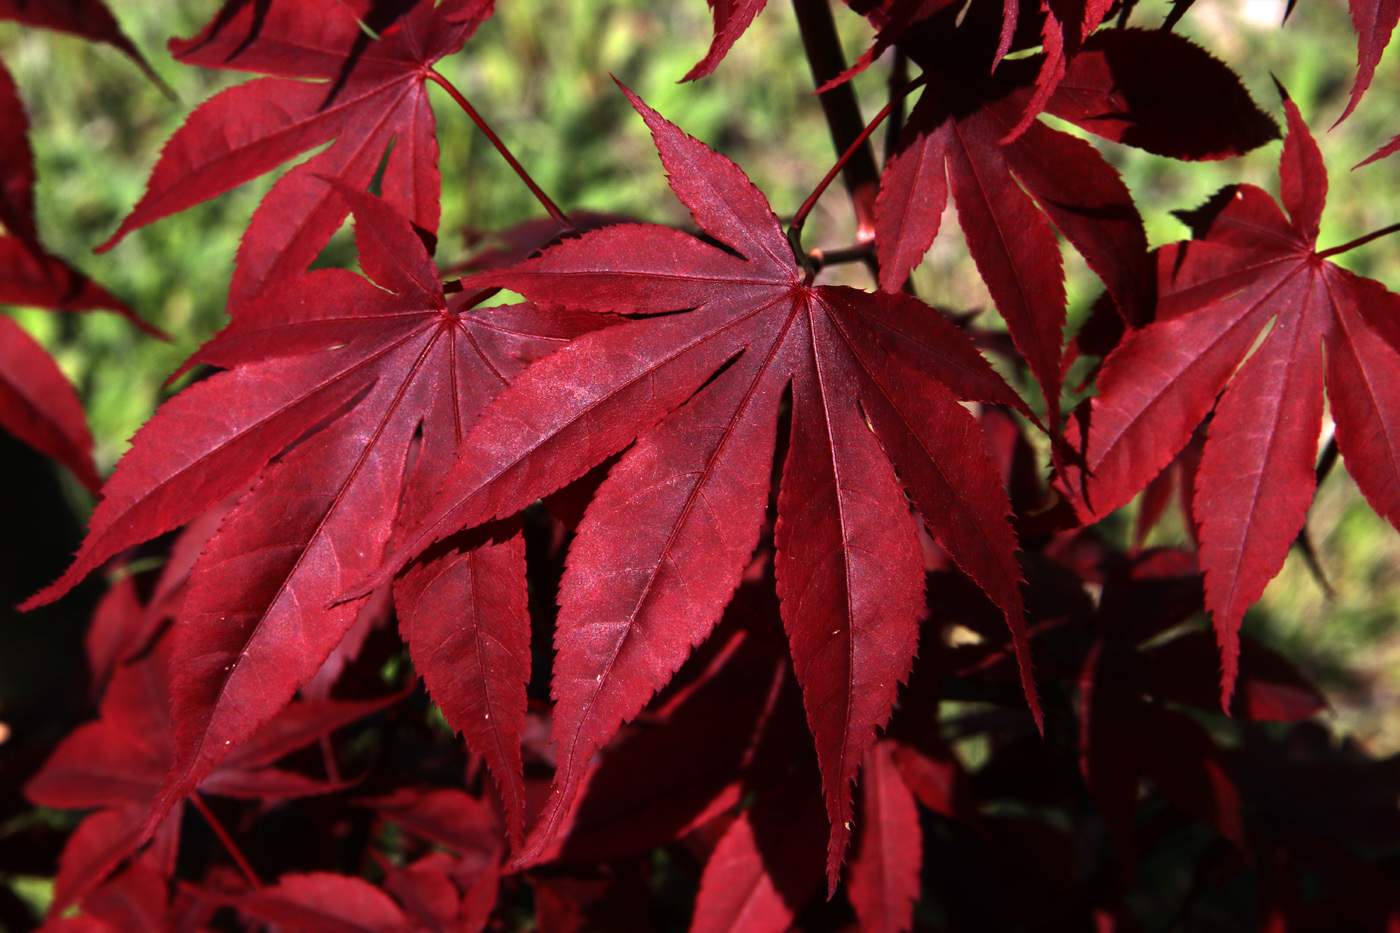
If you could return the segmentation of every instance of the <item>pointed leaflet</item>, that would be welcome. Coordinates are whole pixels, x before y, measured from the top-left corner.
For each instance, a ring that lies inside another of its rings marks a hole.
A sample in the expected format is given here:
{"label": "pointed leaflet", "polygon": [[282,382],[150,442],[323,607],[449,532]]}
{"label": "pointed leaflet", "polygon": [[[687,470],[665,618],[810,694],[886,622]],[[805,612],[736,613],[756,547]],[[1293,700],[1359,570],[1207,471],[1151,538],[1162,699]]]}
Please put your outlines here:
{"label": "pointed leaflet", "polygon": [[[1400,368],[1392,320],[1399,297],[1326,261],[1315,242],[1327,181],[1320,154],[1293,102],[1285,100],[1289,129],[1281,163],[1282,195],[1288,216],[1261,190],[1242,184],[1202,222],[1204,239],[1175,244],[1160,251],[1158,322],[1129,334],[1107,360],[1091,407],[1086,462],[1093,475],[1084,481],[1078,506],[1086,516],[1101,517],[1126,502],[1174,457],[1225,389],[1211,425],[1195,486],[1195,513],[1201,517],[1201,558],[1206,576],[1206,605],[1214,620],[1224,658],[1223,701],[1228,705],[1237,668],[1240,617],[1282,565],[1288,546],[1302,527],[1316,480],[1313,467],[1321,425],[1324,372],[1341,450],[1368,501],[1393,523],[1400,521]],[[1269,322],[1273,327],[1252,357],[1245,357]],[[1071,492],[1078,496],[1082,488],[1071,476]]]}
{"label": "pointed leaflet", "polygon": [[158,330],[140,321],[128,307],[61,259],[48,253],[39,242],[34,213],[34,190],[35,176],[32,151],[27,138],[28,121],[14,82],[7,69],[0,62],[0,138],[7,140],[0,150],[0,237],[0,304],[27,305],[65,311],[104,309],[115,311],[152,335],[163,336]]}
{"label": "pointed leaflet", "polygon": [[1087,39],[1071,63],[1055,94],[1047,102],[1045,111],[1104,138],[1180,160],[1213,160],[1238,155],[1279,137],[1275,122],[1258,108],[1233,71],[1206,51],[1176,33],[1141,29],[1104,29]]}
{"label": "pointed leaflet", "polygon": [[[492,11],[492,0],[437,6],[430,0],[401,0],[389,4],[332,0],[276,0],[254,4],[231,0],[198,37],[171,43],[179,60],[207,67],[275,74],[226,90],[198,107],[165,146],[142,199],[102,249],[110,247],[132,230],[216,196],[328,141],[333,145],[279,180],[257,210],[240,247],[229,303],[235,313],[270,283],[302,272],[343,222],[348,209],[325,179],[333,178],[357,190],[366,190],[393,142],[381,180],[385,197],[421,229],[437,232],[440,185],[434,119],[425,87],[427,70],[439,59],[456,51]],[[376,41],[361,27],[361,20],[381,34]]]}
{"label": "pointed leaflet", "polygon": [[711,854],[700,881],[691,928],[692,933],[780,933],[788,928],[805,901],[817,890],[820,880],[821,801],[814,774],[798,765],[782,781],[764,790],[732,823]]}
{"label": "pointed leaflet", "polygon": [[97,42],[107,43],[127,55],[158,85],[165,87],[136,47],[124,33],[108,8],[99,0],[0,0],[0,20],[8,19],[69,33]]}
{"label": "pointed leaflet", "polygon": [[[606,228],[563,243],[510,270],[481,274],[467,284],[509,287],[547,305],[653,315],[583,337],[524,372],[483,414],[430,508],[420,517],[377,580],[381,581],[438,538],[522,508],[638,439],[602,485],[573,547],[560,598],[555,729],[560,754],[556,790],[522,859],[538,856],[561,821],[591,755],[660,688],[716,622],[757,542],[768,487],[754,466],[771,458],[779,401],[790,384],[795,423],[780,505],[778,571],[784,594],[783,614],[818,747],[832,824],[830,868],[840,865],[851,810],[849,785],[910,664],[922,602],[922,557],[897,470],[937,540],[989,591],[1016,632],[1022,614],[1006,496],[977,425],[946,388],[925,373],[950,369],[983,386],[994,378],[956,330],[937,325],[887,351],[877,335],[908,333],[911,320],[939,313],[906,296],[870,295],[843,288],[808,287],[769,205],[740,170],[633,98],[653,134],[673,188],[703,228],[743,255],[733,255],[666,228],[635,225]],[[1019,638],[1027,696],[1034,702],[1023,638]],[[918,369],[902,361],[904,355],[932,361]]]}
{"label": "pointed leaflet", "polygon": [[848,883],[849,895],[863,930],[873,933],[903,933],[912,928],[914,906],[919,897],[922,853],[922,838],[915,799],[896,763],[896,744],[882,740],[869,751],[862,784],[862,804]]}
{"label": "pointed leaflet", "polygon": [[[178,759],[153,812],[180,798],[252,732],[281,709],[316,672],[356,618],[357,604],[328,605],[347,585],[377,567],[397,518],[412,446],[421,432],[414,483],[431,483],[458,451],[460,439],[485,403],[525,364],[606,318],[578,319],[515,306],[476,309],[446,302],[432,262],[408,222],[382,199],[341,189],[354,210],[361,264],[379,285],[346,272],[314,273],[291,288],[278,290],[202,352],[201,357],[228,365],[276,347],[301,356],[239,366],[231,375],[274,367],[292,382],[305,382],[308,372],[321,384],[373,382],[350,412],[282,456],[230,513],[201,556],[192,574],[176,630],[174,702]],[[466,728],[504,784],[515,779],[512,759],[491,749],[517,743],[525,680],[515,667],[484,667],[452,687],[466,708],[450,706],[449,721]],[[403,622],[409,638],[453,624],[511,644],[525,636],[508,630],[525,625],[524,587],[516,587],[499,614],[476,614],[458,606],[411,602]],[[483,690],[519,712],[506,715],[485,736],[464,722]],[[431,690],[460,675],[452,657],[416,654]],[[452,615],[423,620],[413,610]],[[344,342],[338,350],[314,352]]]}
{"label": "pointed leaflet", "polygon": [[[24,788],[25,796],[38,805],[71,809],[103,808],[84,821],[65,847],[54,909],[59,910],[105,877],[142,841],[149,808],[174,760],[170,706],[170,639],[164,638],[140,660],[116,669],[100,707],[100,719],[80,727],[66,738]],[[201,788],[209,792],[269,801],[330,790],[333,785],[269,767],[273,762],[333,730],[383,707],[383,702],[326,702],[291,706],[233,758],[208,776]],[[178,838],[179,804],[160,832]]]}
{"label": "pointed leaflet", "polygon": [[7,68],[0,61],[0,132],[8,142],[0,151],[0,224],[10,236],[18,238],[36,254],[41,254],[35,221],[33,191],[35,176],[32,151],[27,138],[28,120],[13,79]]}
{"label": "pointed leaflet", "polygon": [[1005,147],[1000,141],[1018,127],[1031,93],[1032,71],[1025,62],[1002,63],[994,77],[984,77],[997,46],[1000,22],[990,4],[973,5],[955,30],[959,9],[951,6],[913,25],[898,41],[931,80],[913,110],[882,178],[876,206],[876,238],[883,290],[898,291],[935,238],[949,192],[953,197],[970,251],[1013,338],[1045,393],[1053,419],[1057,420],[1064,299],[1060,252],[1045,210],[1059,221],[1076,218],[1063,232],[1090,258],[1091,265],[1112,284],[1129,281],[1145,251],[1145,239],[1132,201],[1117,175],[1087,146],[1074,150],[1044,145],[1060,134],[1038,126],[1034,143],[1023,136]]}
{"label": "pointed leaflet", "polygon": [[8,317],[0,316],[0,426],[24,442],[67,466],[85,487],[94,492],[101,486],[91,456],[92,441],[79,397],[51,356],[16,323]]}
{"label": "pointed leaflet", "polygon": [[281,928],[309,933],[399,933],[411,927],[400,909],[385,892],[360,878],[326,872],[283,875],[276,886],[251,892],[239,899],[226,901],[247,916]]}
{"label": "pointed leaflet", "polygon": [[531,663],[524,539],[517,530],[504,541],[474,541],[437,558],[413,566],[393,587],[403,636],[409,644],[414,665],[450,726],[463,734],[469,747],[484,757],[501,790],[512,844],[518,847],[523,840],[526,801],[519,738],[524,727],[526,708],[525,684],[529,679]]}
{"label": "pointed leaflet", "polygon": [[[1122,313],[1135,320],[1144,278],[1146,243],[1135,206],[1117,174],[1089,146],[1033,121],[1020,128],[1026,134],[1003,146],[1000,141],[1038,107],[1029,104],[1034,62],[1004,62],[993,77],[981,77],[994,51],[999,26],[990,3],[969,7],[967,18],[955,26],[961,8],[956,5],[915,25],[898,42],[932,79],[916,106],[881,183],[876,230],[884,288],[897,290],[935,238],[950,186],[970,249],[1012,334],[1050,398],[1056,394],[1059,332],[1063,317],[1059,253],[1047,219],[1081,252],[1109,289]],[[1087,39],[1044,109],[1105,137],[1182,158],[1215,158],[1241,153],[1278,135],[1227,68],[1179,36],[1131,30],[1103,30]]]}
{"label": "pointed leaflet", "polygon": [[745,32],[766,4],[767,0],[707,0],[711,8],[714,21],[714,34],[711,45],[704,58],[694,66],[681,80],[689,81],[708,76],[717,66],[740,36]]}
{"label": "pointed leaflet", "polygon": [[1400,18],[1400,3],[1395,0],[1350,0],[1349,5],[1353,25],[1358,37],[1357,70],[1348,105],[1335,123],[1340,123],[1351,114],[1370,85],[1376,68],[1389,42],[1394,29]]}

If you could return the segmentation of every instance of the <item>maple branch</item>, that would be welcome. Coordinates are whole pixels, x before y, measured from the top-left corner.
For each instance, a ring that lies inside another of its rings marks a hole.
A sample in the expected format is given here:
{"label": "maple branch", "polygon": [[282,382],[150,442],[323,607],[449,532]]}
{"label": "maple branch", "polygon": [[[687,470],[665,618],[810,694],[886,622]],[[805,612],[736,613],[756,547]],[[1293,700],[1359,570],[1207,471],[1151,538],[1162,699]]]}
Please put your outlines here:
{"label": "maple branch", "polygon": [[861,243],[850,247],[828,250],[816,248],[807,251],[807,256],[815,271],[820,271],[825,268],[834,265],[857,262],[864,262],[873,258],[874,254],[873,243]]}
{"label": "maple branch", "polygon": [[1347,251],[1394,232],[1400,231],[1400,223],[1396,223],[1356,239],[1345,244],[1322,251],[1315,254],[1317,259],[1324,259]]}
{"label": "maple branch", "polygon": [[[857,238],[862,241],[874,239],[874,206],[879,184],[879,172],[871,146],[863,144],[869,133],[861,131],[864,124],[851,82],[847,81],[819,95],[836,151],[844,154],[844,183],[851,197],[857,220]],[[829,0],[793,0],[805,52],[817,87],[823,86],[843,73],[847,67],[832,13]]]}
{"label": "maple branch", "polygon": [[427,78],[442,87],[467,114],[526,185],[550,216],[557,222],[572,229],[576,229],[573,223],[564,211],[558,207],[537,184],[466,98],[443,76],[435,68],[428,68],[425,73]]}
{"label": "maple branch", "polygon": [[789,224],[788,239],[799,262],[808,273],[809,278],[816,273],[807,255],[801,248],[801,232],[807,218],[821,196],[854,155],[867,143],[870,136],[902,100],[908,94],[926,82],[926,76],[922,76],[906,84],[902,91],[894,95],[869,124],[856,137],[831,169],[800,207]]}
{"label": "maple branch", "polygon": [[263,885],[236,844],[204,801],[198,792],[193,792],[188,798],[208,824],[230,855],[242,873],[255,890],[261,890]]}

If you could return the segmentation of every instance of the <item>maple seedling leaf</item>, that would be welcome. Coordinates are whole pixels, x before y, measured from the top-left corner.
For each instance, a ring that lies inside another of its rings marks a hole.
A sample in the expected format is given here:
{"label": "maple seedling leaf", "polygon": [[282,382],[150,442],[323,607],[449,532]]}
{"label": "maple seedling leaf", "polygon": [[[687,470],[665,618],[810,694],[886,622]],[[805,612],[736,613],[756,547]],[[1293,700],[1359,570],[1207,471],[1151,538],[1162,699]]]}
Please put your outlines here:
{"label": "maple seedling leaf", "polygon": [[[330,147],[282,176],[259,206],[240,245],[228,303],[237,312],[272,280],[290,278],[306,269],[347,216],[347,204],[334,194],[328,178],[363,191],[384,162],[382,186],[385,197],[421,229],[436,233],[440,211],[440,181],[434,118],[425,85],[435,61],[458,50],[493,10],[493,0],[401,0],[381,4],[362,0],[275,0],[259,3],[231,0],[197,38],[171,41],[174,57],[187,64],[272,74],[223,91],[197,108],[166,144],[141,200],[99,252],[111,247],[133,230],[216,196],[273,169],[297,155],[330,141]],[[364,26],[382,30],[373,40]]]}
{"label": "maple seedling leaf", "polygon": [[699,226],[726,249],[659,225],[624,225],[591,232],[510,269],[473,276],[464,284],[509,288],[547,306],[638,315],[638,319],[582,337],[524,372],[483,413],[429,509],[420,515],[375,581],[382,583],[431,543],[464,528],[513,513],[633,443],[602,485],[579,529],[561,586],[553,689],[558,763],[555,791],[521,861],[542,852],[565,813],[593,752],[637,713],[716,624],[760,538],[779,412],[790,393],[793,428],[778,501],[776,572],[783,617],[820,760],[832,829],[828,863],[834,880],[849,834],[851,783],[911,664],[923,602],[923,565],[911,500],[936,538],[1002,609],[1016,638],[1027,698],[1035,710],[1009,505],[980,427],[958,398],[1022,405],[957,328],[941,314],[909,296],[809,285],[769,204],[735,164],[686,135],[628,92],[653,135],[672,188]]}
{"label": "maple seedling leaf", "polygon": [[1316,486],[1315,469],[1325,382],[1339,446],[1353,478],[1377,512],[1400,524],[1400,297],[1327,261],[1327,257],[1372,239],[1380,233],[1322,252],[1315,246],[1328,183],[1321,154],[1293,102],[1285,98],[1288,126],[1280,167],[1281,199],[1286,215],[1266,192],[1247,184],[1225,190],[1194,217],[1198,238],[1164,247],[1158,254],[1159,292],[1156,322],[1129,334],[1106,360],[1090,410],[1086,450],[1087,478],[1070,469],[1067,487],[1085,518],[1097,520],[1125,503],[1168,464],[1214,407],[1195,483],[1194,512],[1200,522],[1200,560],[1205,573],[1206,600],[1223,654],[1222,702],[1228,710],[1238,666],[1238,628],[1243,615],[1277,572],[1305,520]]}

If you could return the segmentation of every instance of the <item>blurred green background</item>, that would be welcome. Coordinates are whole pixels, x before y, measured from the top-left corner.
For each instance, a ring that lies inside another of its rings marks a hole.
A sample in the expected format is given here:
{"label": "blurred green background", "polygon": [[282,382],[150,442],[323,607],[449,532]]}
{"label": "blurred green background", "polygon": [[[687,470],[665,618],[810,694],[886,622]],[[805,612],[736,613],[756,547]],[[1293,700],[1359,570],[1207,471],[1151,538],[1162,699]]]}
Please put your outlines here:
{"label": "blurred green background", "polygon": [[[39,174],[39,217],[42,239],[172,336],[170,345],[152,341],[111,315],[61,315],[7,308],[50,349],[82,393],[96,438],[99,469],[109,472],[134,432],[168,393],[162,382],[191,351],[220,328],[232,259],[248,217],[275,177],[262,178],[207,204],[134,233],[105,256],[91,254],[137,200],[161,146],[193,106],[247,76],[180,66],[164,51],[167,38],[192,35],[219,7],[217,0],[110,0],[125,29],[180,98],[170,101],[117,52],[62,35],[0,23],[0,55],[14,73],[29,111]],[[673,122],[734,158],[769,196],[779,216],[790,215],[835,159],[787,3],[774,0],[713,76],[693,85],[675,83],[707,48],[711,26],[703,0],[547,3],[542,0],[503,0],[495,17],[441,70],[468,96],[544,188],[565,208],[620,212],[662,222],[682,222],[686,213],[669,192],[644,127],[608,76],[616,75]],[[1308,522],[1335,597],[1329,599],[1295,554],[1245,624],[1248,630],[1285,650],[1322,684],[1334,704],[1328,720],[1381,755],[1400,751],[1400,585],[1400,544],[1394,530],[1372,512],[1340,469],[1322,487]],[[1284,28],[1282,0],[1198,0],[1180,27],[1233,66],[1264,108],[1282,119],[1270,74],[1283,81],[1317,134],[1331,172],[1331,194],[1320,243],[1333,246],[1396,221],[1397,157],[1353,171],[1348,170],[1400,131],[1393,104],[1400,92],[1400,69],[1388,54],[1366,99],[1346,124],[1327,132],[1344,108],[1355,67],[1355,41],[1344,4],[1331,0],[1304,0]],[[466,229],[495,230],[542,214],[530,195],[446,95],[431,89],[440,125],[444,194],[441,263],[463,256]],[[1138,198],[1153,246],[1187,235],[1168,211],[1196,206],[1221,185],[1245,180],[1277,192],[1277,142],[1242,159],[1187,165],[1101,143]],[[914,282],[922,298],[951,309],[989,308],[990,303],[950,217]],[[851,213],[841,191],[832,189],[808,224],[807,246],[841,247],[852,241]],[[1400,287],[1400,240],[1385,239],[1339,258],[1342,265]],[[1100,287],[1068,248],[1071,327],[1082,318]],[[852,60],[870,43],[870,27],[837,4],[836,15]],[[880,63],[856,81],[867,116],[882,104],[888,64]],[[1133,21],[1154,27],[1169,7],[1156,1],[1140,4]],[[334,261],[353,258],[347,230],[327,250]],[[832,272],[838,281],[867,287],[863,272],[851,266]],[[1155,534],[1155,544],[1182,541],[1179,518]],[[82,516],[92,502],[69,480],[73,512]]]}

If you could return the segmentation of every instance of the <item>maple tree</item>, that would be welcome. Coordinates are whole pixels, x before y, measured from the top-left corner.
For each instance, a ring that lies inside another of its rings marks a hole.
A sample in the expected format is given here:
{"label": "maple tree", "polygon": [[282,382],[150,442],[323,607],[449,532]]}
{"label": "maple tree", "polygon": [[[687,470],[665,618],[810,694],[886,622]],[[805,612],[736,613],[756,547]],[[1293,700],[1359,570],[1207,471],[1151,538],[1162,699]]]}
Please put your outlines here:
{"label": "maple tree", "polygon": [[[1400,296],[1330,260],[1400,228],[1398,224],[1319,250],[1327,170],[1305,115],[1280,87],[1277,108],[1255,101],[1228,64],[1174,31],[1190,2],[1149,30],[1132,3],[795,0],[797,20],[837,155],[801,205],[773,204],[742,169],[618,81],[691,225],[560,208],[437,63],[475,43],[493,0],[229,0],[196,36],[169,40],[179,64],[259,74],[196,105],[156,160],[144,193],[100,250],[317,149],[271,184],[240,239],[225,326],[174,375],[193,377],[153,414],[104,483],[78,397],[49,355],[10,318],[0,316],[0,427],[70,469],[99,499],[76,557],[56,580],[27,580],[26,611],[54,603],[100,570],[110,581],[86,632],[93,719],[28,750],[6,788],[36,808],[91,811],[61,839],[33,810],[5,825],[0,872],[53,877],[46,918],[0,900],[4,924],[57,931],[424,930],[1144,929],[1234,909],[1257,929],[1400,929],[1400,769],[1348,743],[1336,749],[1315,717],[1327,700],[1293,663],[1239,629],[1301,532],[1318,484],[1340,457],[1374,510],[1400,527]],[[156,338],[162,333],[40,241],[29,121],[14,80],[1,64],[0,302],[66,311],[113,310]],[[542,217],[499,231],[488,248],[438,254],[444,184],[429,83],[464,111],[537,200]],[[1192,238],[1151,250],[1134,193],[1090,137],[1185,162],[1227,160],[1282,137],[1278,195],[1241,183],[1180,214]],[[922,302],[910,277],[945,227],[950,202],[997,322]],[[111,44],[160,81],[100,0],[0,0],[0,17]],[[682,78],[696,95],[763,11],[764,0],[712,0],[711,48]],[[1341,122],[1361,105],[1398,14],[1387,4],[1354,3],[1359,63]],[[840,176],[854,210],[845,248],[807,249],[805,221]],[[1071,339],[1062,241],[1082,257],[1103,291]],[[1190,546],[1141,546],[1177,485]],[[891,59],[887,106],[865,122],[850,82]],[[1146,881],[1189,837],[1192,854],[1163,908]],[[848,69],[832,16],[865,17],[872,44]],[[347,217],[354,233],[354,270],[320,261]],[[1141,495],[1132,546],[1101,525]],[[866,288],[817,281],[844,263],[864,265]],[[1336,433],[1320,453],[1325,398]]]}

